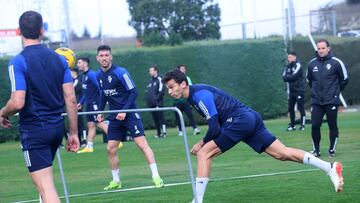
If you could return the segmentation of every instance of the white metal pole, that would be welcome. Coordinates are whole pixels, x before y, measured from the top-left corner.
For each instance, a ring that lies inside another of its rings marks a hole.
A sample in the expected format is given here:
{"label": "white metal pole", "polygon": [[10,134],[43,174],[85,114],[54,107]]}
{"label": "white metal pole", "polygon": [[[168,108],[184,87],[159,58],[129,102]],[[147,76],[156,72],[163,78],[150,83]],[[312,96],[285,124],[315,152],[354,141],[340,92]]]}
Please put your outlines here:
{"label": "white metal pole", "polygon": [[[174,111],[179,115],[180,121],[184,139],[184,146],[188,165],[189,175],[190,176],[195,203],[198,203],[197,199],[197,195],[195,181],[193,173],[192,165],[190,155],[190,153],[186,131],[185,124],[183,116],[181,112],[178,108],[174,107],[163,107],[159,108],[151,108],[137,109],[115,110],[100,111],[84,112],[78,112],[78,115],[102,114],[117,113],[124,112],[122,113],[140,112],[144,112],[165,111],[170,111],[168,110]],[[60,153],[57,153],[58,156],[59,166],[65,194],[65,198],[68,198],[67,190],[66,187],[65,178],[62,167]],[[64,116],[67,116],[67,113],[63,113],[60,115]]]}
{"label": "white metal pole", "polygon": [[61,179],[63,187],[64,193],[64,195],[66,203],[67,203],[71,202],[69,200],[69,196],[66,183],[65,178],[64,172],[63,168],[62,163],[60,152],[60,151],[58,148],[56,155],[57,153],[57,157],[60,173]]}

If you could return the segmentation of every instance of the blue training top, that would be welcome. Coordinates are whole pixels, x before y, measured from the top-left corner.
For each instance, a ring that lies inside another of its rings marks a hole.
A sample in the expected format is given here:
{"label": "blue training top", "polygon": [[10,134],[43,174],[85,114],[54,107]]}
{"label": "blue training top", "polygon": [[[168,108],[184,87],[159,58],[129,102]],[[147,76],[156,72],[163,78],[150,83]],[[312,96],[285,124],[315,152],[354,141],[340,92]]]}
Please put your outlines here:
{"label": "blue training top", "polygon": [[[129,73],[125,68],[112,65],[109,70],[105,72],[101,69],[97,72],[97,77],[99,84],[99,86],[102,91],[100,98],[100,104],[99,111],[105,110],[104,109],[106,102],[109,102],[109,109],[111,110],[134,109],[136,109],[135,101],[138,95],[138,93],[135,84],[131,78]],[[110,115],[108,120],[114,120],[116,116],[114,115]]]}
{"label": "blue training top", "polygon": [[100,101],[100,96],[101,92],[98,84],[95,71],[89,69],[88,71],[84,72],[82,79],[83,96],[80,101],[79,101],[81,105],[86,104],[90,105],[93,103],[99,103]]}
{"label": "blue training top", "polygon": [[25,103],[24,106],[20,112],[20,130],[26,130],[47,129],[57,127],[63,125],[63,119],[60,114],[64,112],[65,101],[64,103],[63,89],[62,85],[65,83],[72,83],[72,79],[70,71],[66,61],[64,57],[40,44],[25,47],[23,51],[10,61],[9,66],[9,75],[11,83],[11,88],[12,92],[20,90],[26,91]]}
{"label": "blue training top", "polygon": [[245,105],[235,98],[231,96],[222,90],[212,86],[203,84],[197,84],[189,86],[189,96],[188,100],[190,103],[197,111],[200,115],[208,120],[208,124],[209,128],[207,133],[204,138],[204,142],[208,142],[219,135],[221,125],[226,122],[227,119],[231,119],[231,117],[239,115],[241,113],[251,110],[250,108]]}

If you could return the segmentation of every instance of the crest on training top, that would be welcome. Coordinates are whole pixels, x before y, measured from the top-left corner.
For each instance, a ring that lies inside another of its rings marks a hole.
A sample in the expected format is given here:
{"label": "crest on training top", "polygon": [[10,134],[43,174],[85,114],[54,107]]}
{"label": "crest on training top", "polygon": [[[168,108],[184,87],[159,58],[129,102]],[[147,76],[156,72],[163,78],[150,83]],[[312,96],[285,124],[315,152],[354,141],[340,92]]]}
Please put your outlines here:
{"label": "crest on training top", "polygon": [[108,78],[107,78],[109,83],[111,83],[112,79],[112,78],[109,74]]}
{"label": "crest on training top", "polygon": [[326,65],[327,70],[329,70],[331,67],[331,65],[329,64]]}

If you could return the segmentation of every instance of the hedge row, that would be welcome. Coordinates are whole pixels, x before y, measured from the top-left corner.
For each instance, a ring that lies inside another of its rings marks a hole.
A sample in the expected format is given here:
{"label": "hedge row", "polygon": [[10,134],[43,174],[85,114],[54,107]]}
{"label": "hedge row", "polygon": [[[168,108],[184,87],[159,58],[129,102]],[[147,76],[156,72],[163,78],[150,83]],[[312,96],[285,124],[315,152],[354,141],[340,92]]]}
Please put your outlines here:
{"label": "hedge row", "polygon": [[[213,85],[223,89],[237,98],[241,101],[257,110],[262,114],[264,118],[273,118],[285,113],[287,108],[285,85],[281,78],[282,71],[285,63],[284,45],[282,39],[269,39],[242,41],[210,41],[187,43],[181,46],[173,47],[147,48],[125,51],[113,50],[113,63],[128,68],[129,71],[135,82],[139,92],[139,96],[137,100],[138,108],[145,107],[144,97],[146,85],[149,79],[148,70],[149,66],[156,63],[162,73],[174,68],[178,64],[186,64],[188,68],[188,74],[194,83],[204,83]],[[9,81],[7,75],[7,59],[1,59],[0,64],[3,74],[0,75],[0,85],[2,90],[0,94],[0,106],[4,105],[9,96],[10,92]],[[16,128],[11,130],[1,130],[0,135],[0,141],[4,141],[10,139],[15,139],[19,136]],[[95,70],[98,65],[95,61],[95,51],[86,53],[78,53],[79,57],[85,55],[90,56],[92,61],[91,65]],[[146,128],[152,127],[153,123],[149,113],[143,113],[144,124]],[[167,121],[168,125],[175,125],[174,113],[167,112],[165,116]],[[172,99],[167,95],[165,98],[165,106],[172,106]],[[200,123],[207,122],[196,116],[196,120]]]}

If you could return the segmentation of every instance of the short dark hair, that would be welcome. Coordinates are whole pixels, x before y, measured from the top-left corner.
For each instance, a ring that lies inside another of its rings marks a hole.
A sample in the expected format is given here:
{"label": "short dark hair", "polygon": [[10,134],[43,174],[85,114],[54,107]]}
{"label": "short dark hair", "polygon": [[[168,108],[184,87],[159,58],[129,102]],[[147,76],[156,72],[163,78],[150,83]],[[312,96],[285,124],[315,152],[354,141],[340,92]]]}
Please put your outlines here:
{"label": "short dark hair", "polygon": [[181,84],[184,80],[188,86],[188,82],[185,74],[183,73],[178,69],[175,69],[166,73],[165,74],[162,80],[162,81],[164,84],[171,80],[172,79],[174,79],[175,82],[179,84]]}
{"label": "short dark hair", "polygon": [[19,26],[21,34],[24,38],[29,39],[36,39],[40,38],[41,32],[41,30],[43,26],[43,20],[41,14],[37,12],[33,11],[26,11],[20,16],[19,21]]}
{"label": "short dark hair", "polygon": [[186,68],[187,67],[183,64],[179,64],[178,66],[177,64],[177,69],[181,69],[179,68],[184,67]]}
{"label": "short dark hair", "polygon": [[70,71],[75,72],[78,74],[79,72],[80,71],[76,68],[71,68]]}
{"label": "short dark hair", "polygon": [[158,72],[158,69],[156,64],[154,64],[149,67],[152,68],[156,71]]}
{"label": "short dark hair", "polygon": [[100,45],[97,49],[97,53],[99,53],[101,51],[106,50],[110,52],[111,54],[111,47],[108,45]]}
{"label": "short dark hair", "polygon": [[87,57],[80,57],[76,60],[81,60],[87,62],[87,64],[90,64],[90,59]]}
{"label": "short dark hair", "polygon": [[298,56],[296,54],[296,52],[292,51],[291,51],[287,53],[289,54],[288,55]]}
{"label": "short dark hair", "polygon": [[317,44],[322,42],[326,43],[327,47],[330,47],[330,44],[328,40],[324,39],[320,39],[315,43]]}

